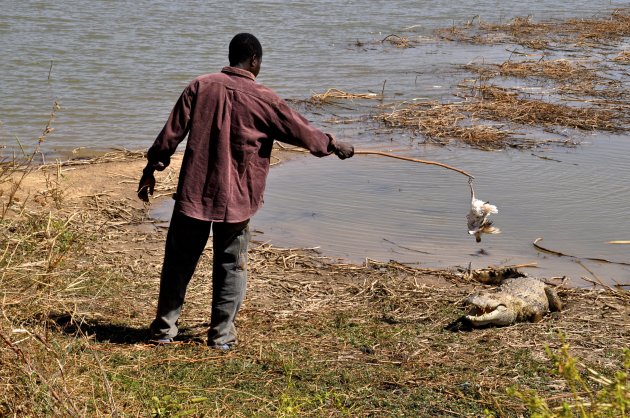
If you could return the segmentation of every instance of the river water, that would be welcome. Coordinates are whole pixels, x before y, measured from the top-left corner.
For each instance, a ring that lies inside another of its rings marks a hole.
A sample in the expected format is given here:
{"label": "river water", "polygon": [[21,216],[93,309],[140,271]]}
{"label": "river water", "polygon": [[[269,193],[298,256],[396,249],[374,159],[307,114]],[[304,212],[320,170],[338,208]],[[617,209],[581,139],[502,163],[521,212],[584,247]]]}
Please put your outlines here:
{"label": "river water", "polygon": [[[50,159],[82,146],[97,150],[112,147],[147,148],[161,128],[175,100],[189,80],[202,73],[218,71],[227,61],[227,43],[236,32],[255,32],[264,46],[264,61],[259,80],[287,99],[303,99],[332,87],[353,92],[380,92],[384,84],[386,101],[419,98],[450,100],[456,84],[466,77],[458,66],[471,61],[503,63],[511,54],[509,45],[467,45],[431,40],[432,29],[464,23],[476,15],[489,22],[529,15],[534,19],[606,16],[614,7],[629,6],[628,2],[596,1],[294,1],[195,2],[191,1],[1,1],[0,23],[0,144],[14,149],[16,138],[27,145],[40,135],[55,99],[62,105],[43,150]],[[350,111],[343,107],[300,108],[313,122],[362,148],[394,149],[405,155],[444,162],[475,174],[477,195],[499,206],[499,214],[493,216],[502,234],[484,237],[479,245],[465,232],[470,190],[464,176],[439,168],[376,157],[359,156],[347,161],[310,158],[296,159],[271,170],[263,209],[252,221],[260,240],[283,246],[319,247],[324,254],[361,262],[366,258],[407,262],[429,267],[538,263],[529,273],[544,276],[568,276],[578,284],[581,277],[598,278],[610,283],[630,283],[630,266],[592,261],[585,258],[599,258],[630,263],[630,246],[606,244],[611,240],[630,240],[630,167],[625,156],[630,155],[630,137],[565,131],[565,135],[580,146],[486,152],[456,146],[442,147],[422,143],[422,139],[405,132],[377,130],[369,123],[343,125],[326,122],[334,115],[375,113],[366,106]],[[421,42],[407,50],[372,42],[406,29]],[[531,242],[542,236],[541,245],[577,257],[558,257],[536,251]],[[166,205],[154,213],[169,212]]]}

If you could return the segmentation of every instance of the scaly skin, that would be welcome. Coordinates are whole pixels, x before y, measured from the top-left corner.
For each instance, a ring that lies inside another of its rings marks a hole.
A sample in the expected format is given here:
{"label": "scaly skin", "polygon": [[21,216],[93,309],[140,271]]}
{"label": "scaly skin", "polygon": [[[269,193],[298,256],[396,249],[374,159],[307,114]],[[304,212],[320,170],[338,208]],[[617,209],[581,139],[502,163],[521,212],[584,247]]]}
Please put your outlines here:
{"label": "scaly skin", "polygon": [[506,326],[518,322],[536,322],[541,320],[544,315],[550,311],[559,311],[561,307],[561,302],[554,289],[547,285],[539,279],[527,277],[505,279],[498,288],[490,291],[485,291],[472,295],[465,299],[464,303],[471,307],[470,314],[464,317],[474,326],[478,327],[486,325]]}

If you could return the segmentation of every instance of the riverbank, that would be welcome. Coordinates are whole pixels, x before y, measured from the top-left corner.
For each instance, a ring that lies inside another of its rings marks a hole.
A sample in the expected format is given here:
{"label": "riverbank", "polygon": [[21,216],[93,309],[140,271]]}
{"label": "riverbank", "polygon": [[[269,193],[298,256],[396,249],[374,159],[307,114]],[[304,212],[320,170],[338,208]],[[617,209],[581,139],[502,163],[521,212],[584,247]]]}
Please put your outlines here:
{"label": "riverbank", "polygon": [[[191,285],[182,317],[180,342],[174,346],[156,347],[146,344],[147,326],[154,312],[166,230],[147,216],[148,210],[134,195],[144,161],[140,152],[103,154],[98,159],[32,170],[20,182],[21,172],[2,178],[3,204],[13,195],[11,209],[3,213],[1,242],[0,317],[0,415],[107,416],[117,415],[194,416],[515,416],[526,413],[526,404],[507,389],[532,390],[554,407],[577,396],[588,402],[594,401],[586,392],[606,389],[615,372],[623,369],[624,352],[630,345],[628,326],[628,292],[610,288],[588,289],[558,288],[566,309],[537,323],[459,332],[444,329],[463,314],[461,300],[484,285],[463,279],[451,270],[416,269],[396,263],[368,260],[364,265],[351,264],[307,250],[274,248],[273,243],[253,242],[250,255],[248,296],[239,319],[240,345],[229,353],[216,353],[203,345],[208,323],[212,248],[207,248]],[[168,199],[175,188],[179,158],[175,158],[171,167],[157,175],[156,199]],[[555,370],[570,370],[570,359],[578,359],[577,367],[586,386],[575,386]],[[621,399],[628,399],[628,383],[624,380],[620,387]]]}

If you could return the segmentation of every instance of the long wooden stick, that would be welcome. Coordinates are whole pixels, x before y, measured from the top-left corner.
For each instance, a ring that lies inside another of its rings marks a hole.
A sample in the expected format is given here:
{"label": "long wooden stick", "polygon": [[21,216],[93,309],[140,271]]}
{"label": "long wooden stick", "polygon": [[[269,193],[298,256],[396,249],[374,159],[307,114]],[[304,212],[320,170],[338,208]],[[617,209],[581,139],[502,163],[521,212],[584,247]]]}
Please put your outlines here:
{"label": "long wooden stick", "polygon": [[563,253],[559,251],[549,249],[542,246],[538,243],[544,239],[540,237],[533,242],[533,246],[540,251],[552,254],[559,256],[569,257],[575,259],[581,259],[599,262],[614,264],[630,266],[630,263],[618,261],[613,261],[602,258],[584,257],[579,257],[572,255]]}
{"label": "long wooden stick", "polygon": [[359,150],[355,150],[354,154],[365,155],[378,155],[392,158],[414,162],[431,165],[436,165],[459,173],[465,175],[471,179],[475,177],[465,171],[459,169],[440,162],[430,161],[417,159],[379,151]]}

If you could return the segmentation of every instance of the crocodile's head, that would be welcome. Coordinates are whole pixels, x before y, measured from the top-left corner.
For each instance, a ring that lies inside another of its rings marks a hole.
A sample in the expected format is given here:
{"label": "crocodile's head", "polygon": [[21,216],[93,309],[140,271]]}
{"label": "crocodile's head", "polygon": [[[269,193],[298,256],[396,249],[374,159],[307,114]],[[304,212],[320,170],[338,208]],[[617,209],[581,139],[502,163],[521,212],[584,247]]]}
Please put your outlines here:
{"label": "crocodile's head", "polygon": [[505,278],[499,287],[491,290],[486,290],[472,295],[465,299],[464,303],[469,307],[469,313],[461,319],[473,327],[479,327],[487,325],[503,326],[525,321],[538,322],[550,311],[559,311],[562,307],[561,301],[554,289],[540,279],[527,277]]}
{"label": "crocodile's head", "polygon": [[464,302],[470,307],[469,314],[464,317],[475,327],[487,325],[505,326],[514,323],[517,319],[518,314],[513,303],[510,298],[503,294],[477,294],[466,298]]}

